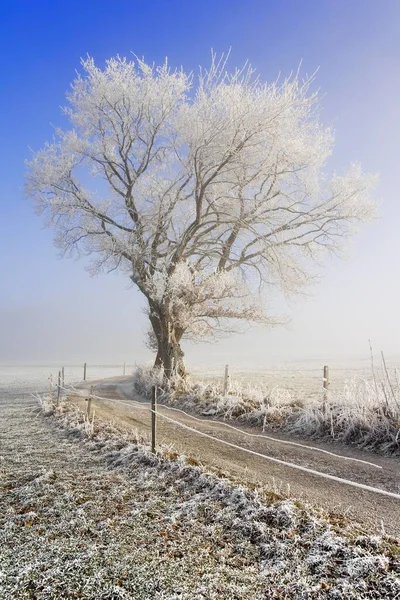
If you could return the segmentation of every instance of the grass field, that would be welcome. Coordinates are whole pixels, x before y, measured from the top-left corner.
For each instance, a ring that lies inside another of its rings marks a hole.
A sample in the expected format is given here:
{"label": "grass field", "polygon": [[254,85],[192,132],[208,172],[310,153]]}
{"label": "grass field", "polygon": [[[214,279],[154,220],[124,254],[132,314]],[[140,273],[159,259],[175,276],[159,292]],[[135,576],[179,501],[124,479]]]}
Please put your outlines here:
{"label": "grass field", "polygon": [[55,409],[45,400],[40,414],[29,397],[19,398],[10,393],[1,397],[1,426],[3,441],[0,505],[1,509],[0,598],[55,600],[59,598],[162,600],[278,599],[287,598],[340,599],[395,598],[400,592],[398,545],[396,539],[366,534],[344,518],[337,519],[302,503],[282,498],[265,490],[253,491],[210,474],[178,457],[151,455],[134,436],[98,420],[94,431],[88,435],[83,416],[73,405],[64,402]]}

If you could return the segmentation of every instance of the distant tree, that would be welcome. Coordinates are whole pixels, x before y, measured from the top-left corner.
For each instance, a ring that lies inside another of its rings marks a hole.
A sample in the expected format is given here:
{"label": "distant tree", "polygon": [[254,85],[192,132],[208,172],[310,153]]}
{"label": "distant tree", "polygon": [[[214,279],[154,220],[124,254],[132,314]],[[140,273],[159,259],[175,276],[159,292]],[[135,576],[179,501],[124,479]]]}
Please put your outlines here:
{"label": "distant tree", "polygon": [[314,77],[301,80],[298,75],[264,85],[248,65],[231,73],[226,71],[226,60],[213,57],[209,70],[200,69],[198,77],[168,67],[167,62],[158,67],[137,59],[133,62],[117,57],[107,61],[102,71],[91,58],[81,61],[85,74],[76,78],[68,95],[69,107],[63,110],[73,124],[69,131],[56,130],[56,140],[35,154],[29,164],[26,193],[36,201],[39,213],[45,213],[47,224],[56,230],[55,242],[65,255],[93,254],[92,271],[119,270],[127,273],[146,298],[151,329],[150,342],[157,350],[156,365],[163,366],[167,378],[174,370],[185,375],[181,340],[185,335],[199,340],[230,328],[238,320],[272,325],[278,321],[270,315],[265,303],[269,286],[276,286],[286,293],[296,293],[311,280],[313,263],[319,263],[323,251],[338,253],[358,224],[372,216],[375,207],[370,195],[377,179],[363,174],[358,164],[352,165],[346,175],[327,177],[322,170],[335,142],[331,130],[322,127],[317,117],[318,95],[310,90]]}

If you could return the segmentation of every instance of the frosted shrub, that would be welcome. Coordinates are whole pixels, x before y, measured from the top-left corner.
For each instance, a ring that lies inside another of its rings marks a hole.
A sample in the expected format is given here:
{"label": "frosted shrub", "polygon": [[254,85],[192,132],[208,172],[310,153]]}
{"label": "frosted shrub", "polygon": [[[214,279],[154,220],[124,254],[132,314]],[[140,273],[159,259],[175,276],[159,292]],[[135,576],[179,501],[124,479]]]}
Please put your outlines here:
{"label": "frosted shrub", "polygon": [[42,395],[36,394],[35,397],[39,404],[44,414],[49,415],[53,413],[54,411],[54,401],[51,395],[49,394],[44,394]]}
{"label": "frosted shrub", "polygon": [[217,402],[216,407],[217,414],[223,414],[226,418],[237,417],[243,414],[246,410],[246,402],[243,397],[237,396],[225,396],[220,398]]}
{"label": "frosted shrub", "polygon": [[133,380],[134,389],[140,394],[147,398],[151,397],[151,392],[153,386],[161,387],[163,383],[163,373],[161,369],[153,368],[146,366],[140,366],[135,369],[134,375],[134,382]]}

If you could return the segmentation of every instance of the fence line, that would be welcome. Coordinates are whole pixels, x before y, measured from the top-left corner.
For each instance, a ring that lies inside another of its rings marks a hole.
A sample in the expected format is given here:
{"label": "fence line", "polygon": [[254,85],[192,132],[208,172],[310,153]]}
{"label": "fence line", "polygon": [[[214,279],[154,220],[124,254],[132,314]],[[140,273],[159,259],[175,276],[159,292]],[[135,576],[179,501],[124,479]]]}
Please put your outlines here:
{"label": "fence line", "polygon": [[[282,440],[263,434],[255,434],[248,432],[224,422],[211,419],[201,419],[183,411],[183,410],[170,407],[166,405],[162,405],[163,408],[170,410],[179,412],[197,421],[205,423],[215,423],[234,430],[244,435],[264,439],[278,443],[295,446],[327,454],[328,455],[345,460],[349,460],[362,463],[375,468],[382,469],[382,466],[360,459],[345,456],[322,449],[292,441]],[[128,401],[124,401],[117,399],[111,399],[129,406],[131,403]],[[149,405],[149,403],[143,403],[139,401],[131,400],[140,405],[145,404]]]}
{"label": "fence line", "polygon": [[[361,459],[357,459],[352,457],[348,457],[338,454],[319,448],[287,440],[282,440],[263,434],[257,434],[251,433],[219,420],[211,419],[202,419],[179,409],[162,404],[162,407],[168,410],[179,412],[194,420],[205,423],[213,423],[218,424],[236,431],[246,436],[264,439],[283,444],[295,446],[319,452],[345,460],[349,460],[362,463],[382,470],[382,466]],[[132,400],[132,401],[141,404],[141,402]],[[130,404],[128,400],[126,404]],[[119,402],[119,399],[115,400]]]}
{"label": "fence line", "polygon": [[157,387],[153,386],[152,390],[151,413],[151,451],[154,455],[156,452],[156,419],[157,413],[156,409],[157,397]]}
{"label": "fence line", "polygon": [[[376,464],[365,460],[345,456],[315,447],[287,440],[282,440],[263,434],[255,434],[246,431],[224,422],[213,419],[202,419],[179,409],[162,404],[161,406],[165,409],[181,413],[192,419],[206,424],[213,423],[218,424],[236,431],[246,436],[264,439],[278,443],[299,447],[326,454],[338,458],[362,463],[375,468],[382,469],[382,466]],[[91,392],[91,397],[94,398],[105,401],[114,401],[132,408],[132,404],[137,404],[142,407],[145,406],[151,406],[151,402],[145,402],[134,400],[123,400],[115,398],[110,398],[99,396]],[[87,394],[81,394],[81,392],[72,386],[64,389],[68,392],[72,390],[80,396],[84,396]],[[157,415],[162,414],[157,411]]]}
{"label": "fence line", "polygon": [[[285,466],[323,478],[351,486],[356,488],[375,493],[400,500],[400,494],[398,494],[363,484],[335,476],[299,465],[278,459],[237,445],[213,436],[204,432],[202,432],[183,423],[170,418],[157,411],[157,415],[157,416],[194,433],[230,447],[240,450],[249,454],[257,456],[275,463]],[[156,412],[155,410],[146,408],[145,410],[152,413]],[[100,399],[111,400],[108,398],[97,397]],[[132,401],[141,404],[140,402]],[[125,404],[122,400],[121,402]]]}
{"label": "fence line", "polygon": [[[235,391],[235,385],[254,386],[260,391],[268,390],[272,393],[277,390],[286,391],[291,394],[296,394],[303,399],[304,394],[308,394],[314,399],[319,395],[323,409],[326,409],[329,396],[329,391],[332,383],[335,390],[340,388],[359,373],[364,373],[364,379],[369,380],[367,373],[371,370],[367,367],[350,367],[335,366],[330,370],[334,377],[330,377],[329,368],[326,364],[323,368],[303,368],[296,365],[282,368],[274,368],[236,369],[227,364],[216,366],[221,371],[201,372],[199,368],[192,371],[193,380],[201,379],[204,384],[213,384],[219,381],[225,396]],[[126,363],[119,365],[91,365],[97,371],[94,379],[102,378],[99,372],[99,368],[121,370],[121,374],[125,376],[126,372]],[[88,380],[89,370],[89,364],[85,362],[83,366],[83,381]],[[65,382],[65,368],[62,367],[61,372],[62,386]],[[54,385],[51,374],[50,379],[50,389]],[[389,378],[387,365],[384,363],[387,378]],[[282,380],[278,379],[281,374]],[[299,377],[294,377],[295,373]],[[284,376],[289,374],[289,378]]]}
{"label": "fence line", "polygon": [[[192,433],[215,442],[280,465],[318,477],[377,494],[399,500],[400,494],[353,481],[324,472],[306,467],[255,451],[197,429],[181,421],[172,418],[157,410],[157,388],[153,385],[151,408],[143,408],[150,403],[134,400],[126,401],[115,398],[107,398],[93,394],[93,386],[88,399],[86,420],[90,422],[91,403],[92,399],[117,402],[129,406],[132,410],[134,404],[139,405],[141,409],[151,413],[151,451],[156,454],[156,419],[160,418]],[[341,455],[322,449],[292,441],[282,440],[263,434],[250,433],[232,425],[218,420],[198,418],[180,409],[163,405],[166,410],[178,412],[196,421],[205,423],[222,425],[249,437],[265,439],[277,443],[291,445],[326,454],[344,460],[352,460],[376,468],[382,469],[382,466],[363,460]],[[64,379],[64,368],[58,373],[57,398],[57,405],[60,397],[60,390],[71,391],[82,397],[81,392],[72,386],[65,386]],[[325,366],[323,370],[322,386],[323,396],[323,405],[325,406],[328,398],[329,376],[329,367]],[[230,377],[229,370],[229,365],[225,365],[223,380],[224,395],[228,394]],[[336,372],[344,371],[349,374],[355,371],[367,371],[367,368],[343,368],[335,368]],[[290,373],[289,369],[264,369],[263,373]],[[297,369],[299,373],[310,372],[322,374],[320,369]],[[84,363],[84,380],[86,379],[87,369],[87,363]],[[50,375],[50,392],[52,397],[53,381]],[[94,423],[94,409],[91,426],[93,433]],[[384,364],[387,376],[390,384],[386,363]],[[251,372],[254,374],[263,372],[258,370]],[[122,369],[125,375],[125,363]]]}

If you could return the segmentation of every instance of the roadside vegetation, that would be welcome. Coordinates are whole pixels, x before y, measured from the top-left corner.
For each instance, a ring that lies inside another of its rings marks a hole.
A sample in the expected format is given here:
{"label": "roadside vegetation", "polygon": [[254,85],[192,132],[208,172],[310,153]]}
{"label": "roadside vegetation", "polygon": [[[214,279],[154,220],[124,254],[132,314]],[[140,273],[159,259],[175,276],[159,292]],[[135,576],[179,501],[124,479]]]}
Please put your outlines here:
{"label": "roadside vegetation", "polygon": [[183,378],[177,376],[166,382],[161,370],[140,365],[134,372],[134,390],[149,399],[153,385],[159,386],[158,398],[160,402],[198,413],[208,417],[221,418],[259,427],[266,431],[278,431],[314,439],[328,439],[384,454],[400,454],[400,381],[396,370],[390,374],[387,369],[374,370],[370,378],[354,378],[346,383],[341,390],[329,391],[324,404],[322,387],[320,394],[299,394],[279,386],[268,389],[255,383],[246,384],[233,380],[230,384],[228,394],[224,395],[222,381],[206,381],[188,376]]}
{"label": "roadside vegetation", "polygon": [[[165,448],[156,455],[150,454],[143,441],[111,424],[96,420],[92,429],[82,412],[68,400],[55,407],[43,398],[39,419],[27,419],[26,410],[16,415],[17,405],[8,407],[9,423],[25,435],[35,433],[35,447],[20,440],[18,461],[3,460],[1,508],[0,598],[6,598],[165,599],[236,599],[327,598],[338,599],[395,598],[400,592],[398,540],[384,536],[371,536],[349,521],[265,490],[251,490],[204,470]],[[38,467],[37,458],[42,450],[42,465]],[[15,438],[11,435],[6,441],[15,446]],[[55,455],[49,455],[49,443]]]}

